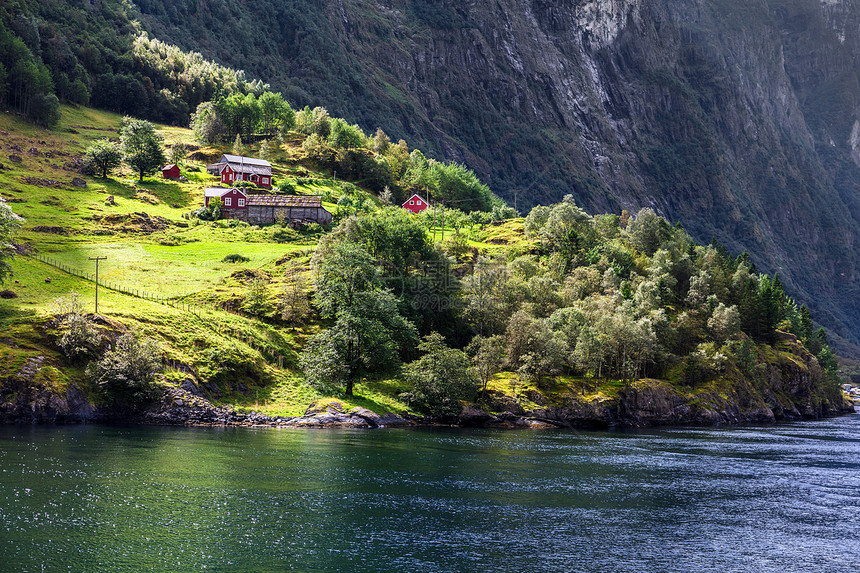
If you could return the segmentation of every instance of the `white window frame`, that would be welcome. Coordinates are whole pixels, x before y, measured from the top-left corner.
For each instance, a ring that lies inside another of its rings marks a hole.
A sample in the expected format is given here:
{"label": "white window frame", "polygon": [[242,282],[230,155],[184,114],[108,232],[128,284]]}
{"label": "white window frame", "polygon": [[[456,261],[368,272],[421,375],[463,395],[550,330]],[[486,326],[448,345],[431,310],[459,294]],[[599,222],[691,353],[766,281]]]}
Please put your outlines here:
{"label": "white window frame", "polygon": [[251,177],[251,181],[253,182],[257,182],[258,180],[258,176],[256,174],[252,174]]}
{"label": "white window frame", "polygon": [[245,199],[241,198],[239,198],[238,201],[238,207],[244,207],[245,205]]}
{"label": "white window frame", "polygon": [[410,200],[409,204],[412,205],[414,205],[414,200]]}
{"label": "white window frame", "polygon": [[225,207],[230,207],[232,199],[230,197],[226,197],[224,200],[224,203]]}

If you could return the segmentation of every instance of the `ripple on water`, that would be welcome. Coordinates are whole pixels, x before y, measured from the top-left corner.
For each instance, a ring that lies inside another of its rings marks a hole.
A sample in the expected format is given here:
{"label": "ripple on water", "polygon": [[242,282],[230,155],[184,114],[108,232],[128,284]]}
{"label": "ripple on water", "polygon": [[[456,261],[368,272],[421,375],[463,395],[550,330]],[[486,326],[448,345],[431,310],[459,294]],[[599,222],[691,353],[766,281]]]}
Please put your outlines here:
{"label": "ripple on water", "polygon": [[860,565],[856,551],[846,551],[860,534],[857,494],[860,489],[860,417],[761,428],[675,429],[644,432],[592,433],[392,430],[379,432],[206,430],[162,428],[0,428],[0,563],[16,563],[19,571],[194,571],[206,569],[220,571],[507,571],[855,571]]}

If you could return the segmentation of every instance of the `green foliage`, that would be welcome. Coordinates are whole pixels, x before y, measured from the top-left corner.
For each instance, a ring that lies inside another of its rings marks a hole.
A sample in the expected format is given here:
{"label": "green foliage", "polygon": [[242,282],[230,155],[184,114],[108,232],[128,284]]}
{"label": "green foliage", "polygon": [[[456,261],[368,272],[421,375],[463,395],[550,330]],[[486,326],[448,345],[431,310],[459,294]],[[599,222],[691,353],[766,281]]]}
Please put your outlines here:
{"label": "green foliage", "polygon": [[520,309],[512,315],[508,324],[506,335],[506,351],[510,365],[515,368],[520,376],[530,381],[540,382],[544,377],[560,373],[564,358],[564,346],[560,338],[554,334],[546,320],[532,317],[526,309]]}
{"label": "green foliage", "polygon": [[205,221],[218,221],[221,216],[222,203],[220,197],[213,197],[209,199],[208,206],[204,206],[193,212],[193,215],[199,219]]}
{"label": "green foliage", "polygon": [[432,333],[426,336],[418,348],[423,353],[422,357],[405,367],[405,377],[410,386],[410,391],[403,396],[409,403],[439,417],[450,418],[456,417],[461,412],[463,400],[473,400],[479,389],[479,380],[471,369],[468,356],[462,351],[448,347],[439,333]]}
{"label": "green foliage", "polygon": [[8,260],[15,254],[14,240],[21,228],[22,218],[13,212],[4,199],[0,196],[0,285],[4,282],[11,270]]}
{"label": "green foliage", "polygon": [[58,328],[61,333],[57,340],[57,344],[71,363],[92,356],[96,351],[101,340],[101,336],[95,326],[89,320],[84,311],[78,293],[72,292],[65,296],[54,300],[53,310],[58,320]]}
{"label": "green foliage", "polygon": [[155,341],[146,337],[136,330],[130,329],[118,338],[112,348],[105,352],[101,358],[91,363],[87,368],[87,374],[111,400],[117,403],[133,407],[143,405],[155,396],[154,375],[161,370],[161,350]]}
{"label": "green foliage", "polygon": [[654,211],[648,208],[643,208],[637,214],[635,218],[628,223],[627,230],[632,245],[638,250],[649,256],[653,255],[664,243],[668,241],[672,234],[671,228],[667,222],[655,214]]}
{"label": "green foliage", "polygon": [[367,138],[360,128],[356,125],[350,125],[345,121],[339,118],[333,118],[330,123],[330,133],[328,137],[328,144],[334,148],[343,149],[361,148],[366,146]]}
{"label": "green foliage", "polygon": [[123,152],[120,145],[105,138],[95,142],[88,147],[85,153],[84,158],[85,168],[99,174],[104,179],[110,171],[120,166],[123,160]]}
{"label": "green foliage", "polygon": [[233,254],[229,254],[223,257],[222,262],[231,263],[238,263],[250,261],[250,258],[240,254],[235,253]]}
{"label": "green foliage", "polygon": [[154,173],[160,169],[166,162],[162,145],[163,139],[161,135],[156,132],[154,126],[148,121],[125,117],[123,120],[120,132],[121,145],[124,160],[133,170],[139,174],[139,181],[143,181],[145,175]]}
{"label": "green foliage", "polygon": [[[50,69],[39,56],[40,46],[38,28],[28,25],[17,28],[16,33],[26,35],[35,30],[35,34],[29,37],[30,43],[26,42],[14,32],[7,29],[0,19],[0,84],[0,103],[7,103],[27,116],[31,121],[46,127],[53,127],[59,120],[59,100],[54,92],[55,88]],[[35,21],[25,20],[31,23]]]}
{"label": "green foliage", "polygon": [[345,219],[327,240],[322,241],[317,256],[325,256],[329,245],[344,241],[361,245],[369,255],[384,285],[393,290],[401,301],[404,315],[414,322],[422,333],[435,329],[446,333],[456,325],[455,305],[456,293],[459,283],[454,275],[450,262],[444,254],[430,239],[418,221],[404,209],[396,207],[387,207],[378,211]]}
{"label": "green foliage", "polygon": [[232,148],[232,152],[233,154],[241,156],[245,154],[247,150],[242,140],[241,135],[237,133],[234,140]]}
{"label": "green foliage", "polygon": [[597,237],[592,218],[574,203],[573,196],[567,195],[562,202],[549,208],[536,207],[526,220],[526,232],[531,235],[538,235],[549,250],[560,254],[568,265],[578,264],[592,247]]}
{"label": "green foliage", "polygon": [[28,110],[28,115],[35,123],[48,128],[53,127],[60,121],[60,109],[59,100],[56,95],[52,94],[37,94],[33,95],[29,103]]}
{"label": "green foliage", "polygon": [[347,395],[352,395],[355,382],[368,375],[396,371],[400,365],[399,352],[416,337],[415,327],[400,314],[396,298],[388,291],[383,289],[372,256],[359,245],[348,242],[337,242],[314,258],[316,291],[314,302],[322,316],[336,320],[334,326],[310,339],[302,355],[301,363],[309,383],[325,391],[342,387]]}
{"label": "green foliage", "polygon": [[172,144],[170,150],[170,162],[177,165],[181,165],[185,161],[188,150],[187,146],[184,143],[178,142]]}
{"label": "green foliage", "polygon": [[194,133],[195,138],[200,142],[204,144],[211,144],[225,141],[228,136],[228,130],[222,118],[218,114],[216,103],[211,101],[207,101],[199,104],[196,110],[191,116],[190,125]]}
{"label": "green foliage", "polygon": [[255,279],[249,286],[242,307],[243,310],[253,316],[261,317],[265,317],[271,313],[274,307],[270,298],[267,281],[260,279]]}
{"label": "green foliage", "polygon": [[281,319],[289,324],[301,324],[310,317],[312,311],[309,296],[309,285],[307,280],[300,274],[294,270],[286,273],[279,302],[279,306],[281,313]]}
{"label": "green foliage", "polygon": [[492,376],[501,371],[505,363],[505,342],[503,337],[498,335],[487,337],[477,335],[470,343],[467,348],[467,353],[471,358],[472,366],[481,386],[482,397],[486,397],[488,383]]}

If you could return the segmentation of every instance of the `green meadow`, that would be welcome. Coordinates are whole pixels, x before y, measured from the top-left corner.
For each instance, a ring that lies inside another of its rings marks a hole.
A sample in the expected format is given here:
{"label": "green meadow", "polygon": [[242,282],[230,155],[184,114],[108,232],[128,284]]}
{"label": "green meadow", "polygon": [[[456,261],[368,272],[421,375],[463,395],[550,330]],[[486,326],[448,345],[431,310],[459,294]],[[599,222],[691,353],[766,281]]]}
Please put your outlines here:
{"label": "green meadow", "polygon": [[[181,169],[188,182],[166,181],[158,174],[140,181],[124,167],[105,178],[82,176],[76,164],[88,145],[101,137],[117,138],[121,117],[107,112],[64,106],[61,124],[51,132],[6,115],[0,117],[5,156],[0,161],[0,194],[25,221],[18,241],[38,255],[80,273],[95,274],[94,258],[99,257],[99,314],[127,326],[135,326],[159,342],[166,360],[165,383],[179,384],[185,376],[179,369],[190,369],[216,402],[275,415],[301,415],[308,404],[322,396],[304,382],[297,369],[298,354],[306,339],[321,328],[314,320],[297,327],[251,318],[240,310],[250,280],[264,278],[274,318],[286,272],[305,274],[319,234],[294,232],[277,226],[260,228],[233,221],[202,222],[189,215],[203,204],[203,188],[221,183],[205,171],[206,161],[187,160]],[[95,304],[95,283],[28,255],[12,259],[13,276],[4,286],[18,298],[0,299],[0,331],[15,340],[14,347],[3,347],[3,372],[20,366],[27,357],[45,356],[60,374],[58,384],[74,383],[93,391],[81,365],[68,364],[53,343],[52,310],[57,300],[76,292],[91,312]],[[290,181],[299,194],[326,195],[325,207],[334,212],[341,187],[329,174],[311,172],[288,161],[273,163],[276,177]],[[358,386],[356,398],[344,402],[380,411],[408,409],[397,397],[396,381],[376,381]],[[159,130],[167,146],[180,142],[197,149],[189,129],[162,126]],[[209,160],[230,149],[203,149]],[[225,255],[240,254],[243,262],[224,262]]]}

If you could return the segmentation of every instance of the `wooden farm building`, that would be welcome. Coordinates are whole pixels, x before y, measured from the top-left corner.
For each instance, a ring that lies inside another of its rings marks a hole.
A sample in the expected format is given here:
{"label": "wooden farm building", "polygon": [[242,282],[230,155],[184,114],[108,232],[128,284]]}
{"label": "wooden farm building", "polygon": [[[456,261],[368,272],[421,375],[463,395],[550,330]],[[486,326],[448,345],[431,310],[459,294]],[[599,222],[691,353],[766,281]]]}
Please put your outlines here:
{"label": "wooden farm building", "polygon": [[222,203],[222,214],[224,218],[241,220],[251,224],[259,225],[280,222],[298,224],[318,223],[322,225],[326,225],[332,223],[332,215],[322,205],[321,196],[292,196],[282,195],[248,194],[239,189],[213,188],[205,188],[205,200],[207,207],[211,198],[216,197],[220,198]]}
{"label": "wooden farm building", "polygon": [[272,168],[270,162],[255,158],[223,154],[218,162],[207,166],[207,171],[211,174],[220,176],[222,184],[231,184],[238,181],[250,181],[263,188],[272,189]]}
{"label": "wooden farm building", "polygon": [[209,207],[210,199],[217,198],[221,199],[222,209],[242,209],[246,208],[246,203],[248,196],[243,192],[235,188],[227,188],[216,187],[212,188],[206,188],[204,195],[205,206]]}
{"label": "wooden farm building", "polygon": [[403,203],[402,207],[410,211],[415,214],[419,213],[429,207],[428,202],[417,194],[413,194],[412,196]]}
{"label": "wooden farm building", "polygon": [[181,176],[180,169],[177,164],[166,165],[162,170],[162,174],[163,178],[172,179],[177,179]]}

